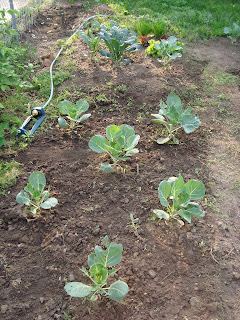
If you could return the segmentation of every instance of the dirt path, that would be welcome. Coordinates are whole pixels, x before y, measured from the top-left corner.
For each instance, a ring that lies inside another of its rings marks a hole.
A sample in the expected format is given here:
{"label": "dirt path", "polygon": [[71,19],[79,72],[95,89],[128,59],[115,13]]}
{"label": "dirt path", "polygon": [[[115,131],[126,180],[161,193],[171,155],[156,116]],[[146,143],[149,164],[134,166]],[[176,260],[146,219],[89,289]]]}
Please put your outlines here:
{"label": "dirt path", "polygon": [[[163,320],[238,320],[240,312],[239,305],[240,294],[239,227],[239,75],[238,71],[240,46],[233,47],[228,39],[221,39],[189,50],[166,71],[155,61],[145,56],[143,51],[131,56],[132,63],[127,67],[122,65],[119,70],[113,69],[109,61],[94,63],[89,59],[87,48],[79,39],[73,44],[71,49],[59,62],[67,68],[71,63],[74,67],[72,79],[67,80],[58,91],[60,95],[70,91],[69,100],[88,99],[92,115],[76,134],[69,135],[54,125],[52,130],[41,136],[37,135],[27,150],[18,154],[16,160],[23,164],[24,175],[2,200],[1,216],[0,263],[0,283],[4,289],[0,299],[2,320],[38,320],[65,319],[63,312],[67,312],[73,320],[112,320],[143,320],[150,319]],[[69,298],[63,289],[67,281],[86,281],[79,269],[82,265],[87,267],[87,257],[106,234],[114,242],[123,244],[124,252],[118,276],[129,284],[130,292],[122,303],[110,302],[103,298],[93,305]],[[183,227],[151,221],[152,209],[160,208],[157,190],[160,181],[171,176],[176,176],[180,173],[187,179],[198,179],[203,181],[206,187],[206,198],[201,204],[206,214],[205,218]],[[140,153],[126,163],[126,174],[105,174],[98,169],[102,159],[88,148],[88,140],[96,133],[104,135],[106,126],[124,123],[130,124],[141,137],[139,145]],[[181,141],[179,146],[164,145],[160,147],[153,140],[160,134],[152,123],[150,114],[158,111],[159,99],[165,100],[171,90],[179,94],[185,106],[191,105],[202,121],[201,127],[189,136],[181,132],[178,137]],[[25,40],[36,46],[40,55],[55,47],[56,40],[71,35],[73,25],[78,25],[84,17],[92,15],[79,6],[52,9],[40,15],[31,33],[25,35]],[[22,217],[23,209],[15,201],[16,194],[25,186],[30,173],[38,169],[46,174],[47,182],[60,203],[52,212],[37,221],[28,222]],[[138,238],[128,227],[130,212],[141,220]],[[56,110],[56,105],[50,105],[48,111]],[[99,6],[98,11],[103,12],[107,7]]]}

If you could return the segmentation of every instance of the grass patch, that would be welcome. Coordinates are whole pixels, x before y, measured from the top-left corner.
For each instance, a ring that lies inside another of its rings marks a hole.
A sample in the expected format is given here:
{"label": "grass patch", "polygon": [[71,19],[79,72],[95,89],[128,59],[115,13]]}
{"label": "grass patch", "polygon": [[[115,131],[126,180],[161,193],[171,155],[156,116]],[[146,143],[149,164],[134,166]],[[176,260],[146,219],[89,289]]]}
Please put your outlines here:
{"label": "grass patch", "polygon": [[21,164],[13,160],[11,162],[7,162],[3,161],[0,162],[0,194],[5,194],[7,188],[11,186],[16,183],[16,178],[22,174],[22,172],[20,168]]}
{"label": "grass patch", "polygon": [[199,1],[191,0],[108,0],[102,0],[101,3],[108,3],[116,14],[123,16],[127,14],[131,22],[131,15],[149,22],[153,23],[157,20],[161,20],[166,22],[169,35],[173,33],[181,38],[185,38],[189,40],[207,39],[211,37],[221,36],[224,35],[223,28],[232,25],[234,22],[239,23],[240,9],[240,4],[238,0],[213,0],[212,1],[206,0]]}

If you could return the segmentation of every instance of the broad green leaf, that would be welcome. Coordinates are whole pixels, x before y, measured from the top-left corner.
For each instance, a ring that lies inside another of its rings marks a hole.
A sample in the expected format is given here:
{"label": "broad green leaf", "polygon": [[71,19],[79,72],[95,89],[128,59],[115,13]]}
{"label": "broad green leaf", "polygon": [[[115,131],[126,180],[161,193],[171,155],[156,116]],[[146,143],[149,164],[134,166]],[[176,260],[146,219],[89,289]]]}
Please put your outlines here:
{"label": "broad green leaf", "polygon": [[189,223],[191,223],[191,214],[186,210],[182,209],[180,210],[179,210],[178,214]]}
{"label": "broad green leaf", "polygon": [[6,142],[6,140],[4,138],[0,137],[0,147],[4,145]]}
{"label": "broad green leaf", "polygon": [[190,200],[190,195],[186,192],[184,191],[180,194],[179,198],[179,202],[180,206],[185,207],[187,206]]}
{"label": "broad green leaf", "polygon": [[173,94],[169,94],[167,100],[167,105],[168,107],[173,106],[177,109],[180,107],[182,108],[182,103],[180,99],[177,95]]}
{"label": "broad green leaf", "polygon": [[106,130],[106,135],[108,139],[112,142],[113,142],[118,138],[119,138],[118,134],[120,131],[120,127],[119,127],[116,125],[110,125],[112,126],[108,126]]}
{"label": "broad green leaf", "polygon": [[187,134],[192,132],[197,128],[199,127],[201,123],[199,119],[194,115],[186,115],[182,118],[181,125],[183,126],[184,130]]}
{"label": "broad green leaf", "polygon": [[31,184],[29,182],[26,187],[23,189],[27,192],[30,193],[31,197],[33,195],[34,191],[34,190]]}
{"label": "broad green leaf", "polygon": [[44,174],[43,173],[39,171],[36,171],[32,173],[29,178],[29,182],[33,187],[33,188],[37,190],[42,191],[44,190],[46,183],[46,179]]}
{"label": "broad green leaf", "polygon": [[197,180],[190,180],[185,184],[186,192],[190,195],[190,199],[192,200],[195,200],[203,198],[205,194],[205,189],[204,185],[201,181]]}
{"label": "broad green leaf", "polygon": [[87,101],[85,100],[79,100],[80,101],[77,101],[75,106],[76,110],[76,112],[75,119],[76,119],[84,112],[85,112],[89,109],[89,105]]}
{"label": "broad green leaf", "polygon": [[74,106],[70,101],[66,100],[65,100],[59,103],[59,111],[63,114],[69,115],[70,117],[74,118],[75,112],[74,113],[75,109]]}
{"label": "broad green leaf", "polygon": [[98,263],[99,262],[97,258],[95,253],[91,254],[88,256],[88,266],[90,267],[96,263]]}
{"label": "broad green leaf", "polygon": [[179,175],[179,177],[172,183],[171,196],[173,196],[173,198],[175,198],[183,191],[184,185],[184,181],[181,175]]}
{"label": "broad green leaf", "polygon": [[138,144],[140,137],[139,135],[133,135],[127,138],[127,142],[124,150],[127,151],[128,151],[132,149]]}
{"label": "broad green leaf", "polygon": [[161,205],[163,206],[167,206],[169,205],[169,201],[168,203],[167,198],[170,196],[171,192],[171,185],[166,181],[162,181],[159,185],[158,189],[158,193],[160,200]]}
{"label": "broad green leaf", "polygon": [[138,153],[139,153],[139,150],[137,148],[133,148],[135,149],[131,149],[130,151],[127,151],[125,155],[128,157],[129,157]]}
{"label": "broad green leaf", "polygon": [[191,201],[188,205],[186,210],[191,214],[191,216],[197,217],[201,218],[205,216],[204,212],[201,209],[199,204],[192,202]]}
{"label": "broad green leaf", "polygon": [[124,299],[127,294],[129,290],[128,285],[124,282],[119,280],[115,282],[109,287],[108,294],[110,299],[114,301],[119,301]]}
{"label": "broad green leaf", "polygon": [[108,141],[107,139],[100,135],[94,135],[96,136],[92,137],[88,144],[90,148],[94,151],[98,153],[101,153],[106,152],[108,145],[109,147]]}
{"label": "broad green leaf", "polygon": [[101,246],[96,246],[94,250],[95,252],[98,263],[102,264],[102,265],[106,266],[106,257],[105,252],[102,248]]}
{"label": "broad green leaf", "polygon": [[58,200],[56,198],[52,197],[50,198],[48,198],[45,202],[40,205],[43,209],[50,209],[52,207],[56,206],[58,204]]}
{"label": "broad green leaf", "polygon": [[132,127],[128,125],[124,124],[120,126],[120,131],[122,136],[124,136],[124,140],[127,141],[128,138],[132,136],[135,136],[135,133],[133,127]]}
{"label": "broad green leaf", "polygon": [[[41,192],[38,190],[34,190],[33,193],[33,195],[32,195],[35,200],[39,200],[39,199],[41,196]],[[41,184],[39,187],[41,188]]]}
{"label": "broad green leaf", "polygon": [[86,114],[84,115],[78,119],[76,119],[76,122],[82,122],[89,118],[91,115],[92,114]]}
{"label": "broad green leaf", "polygon": [[3,104],[0,103],[0,109],[4,109],[5,108]]}
{"label": "broad green leaf", "polygon": [[94,282],[98,284],[102,284],[106,282],[108,275],[108,269],[106,267],[99,263],[95,263],[97,264],[92,265],[90,269],[90,275],[94,278]]}
{"label": "broad green leaf", "polygon": [[111,58],[112,56],[112,54],[107,51],[102,49],[102,50],[99,51],[100,54],[105,57]]}
{"label": "broad green leaf", "polygon": [[82,298],[88,296],[91,292],[92,287],[84,284],[80,282],[71,282],[66,285],[65,285],[64,289],[67,293],[68,294],[73,297],[77,297]]}
{"label": "broad green leaf", "polygon": [[9,123],[8,122],[4,122],[0,124],[0,129],[4,130],[8,130],[9,128]]}
{"label": "broad green leaf", "polygon": [[108,247],[105,251],[106,259],[106,266],[111,267],[116,265],[121,262],[122,256],[123,246],[120,244],[110,243]]}
{"label": "broad green leaf", "polygon": [[59,117],[58,119],[58,123],[60,127],[65,128],[67,128],[68,124],[67,126],[67,123],[63,117]]}
{"label": "broad green leaf", "polygon": [[102,163],[101,166],[101,170],[107,173],[109,173],[113,171],[112,166],[110,164],[106,163]]}
{"label": "broad green leaf", "polygon": [[17,194],[16,199],[16,200],[19,204],[23,204],[28,205],[30,204],[30,199],[28,193],[27,193],[23,190],[22,190]]}
{"label": "broad green leaf", "polygon": [[164,144],[170,141],[171,139],[168,137],[163,137],[156,140],[158,141],[155,141],[159,144]]}
{"label": "broad green leaf", "polygon": [[169,215],[168,213],[162,210],[156,209],[153,210],[154,214],[156,214],[158,218],[168,220],[170,216]]}

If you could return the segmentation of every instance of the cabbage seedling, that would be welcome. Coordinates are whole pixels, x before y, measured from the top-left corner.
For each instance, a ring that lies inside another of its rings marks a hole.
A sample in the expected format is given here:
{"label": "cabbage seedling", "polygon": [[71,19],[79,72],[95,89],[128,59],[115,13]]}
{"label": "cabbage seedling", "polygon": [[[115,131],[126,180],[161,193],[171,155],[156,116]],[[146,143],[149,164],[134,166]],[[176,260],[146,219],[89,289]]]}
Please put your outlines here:
{"label": "cabbage seedling", "polygon": [[238,37],[239,39],[240,37],[240,27],[237,23],[233,23],[232,29],[231,27],[226,27],[224,28],[224,32],[227,36],[227,37],[231,39],[232,43],[236,42]]}
{"label": "cabbage seedling", "polygon": [[106,132],[107,139],[100,135],[94,135],[89,142],[89,147],[94,151],[98,153],[107,153],[110,157],[114,164],[104,163],[101,164],[101,169],[105,172],[111,172],[116,165],[117,165],[119,161],[125,161],[129,159],[133,155],[134,155],[140,151],[135,147],[138,143],[140,136],[135,134],[134,130],[131,126],[123,124],[122,126],[112,125],[107,127]]}
{"label": "cabbage seedling", "polygon": [[165,181],[165,180],[160,183],[158,189],[158,193],[160,200],[161,205],[166,208],[165,210],[153,209],[154,214],[153,218],[166,219],[164,220],[170,221],[174,219],[183,226],[184,224],[183,219],[189,223],[191,223],[191,217],[197,217],[201,218],[205,216],[204,212],[201,209],[199,204],[195,202],[192,202],[192,200],[197,200],[203,198],[205,194],[205,189],[204,185],[201,181],[197,180],[190,180],[185,184],[183,178],[180,174],[179,177],[172,177]]}
{"label": "cabbage seedling", "polygon": [[122,57],[124,53],[128,51],[128,52],[140,49],[141,45],[140,43],[137,43],[137,38],[134,32],[130,33],[129,29],[116,25],[113,25],[109,31],[103,26],[102,26],[101,30],[98,35],[105,43],[109,51],[105,50],[100,50],[100,54],[105,57],[111,59],[115,64],[118,68],[120,61],[121,61],[128,65],[130,61],[129,59],[123,59]]}
{"label": "cabbage seedling", "polygon": [[16,201],[20,204],[23,205],[23,204],[29,207],[32,214],[35,218],[38,214],[40,214],[41,209],[49,209],[56,206],[58,204],[58,200],[54,197],[50,197],[50,188],[47,189],[49,190],[44,190],[44,189],[46,185],[46,180],[45,176],[42,172],[38,171],[35,171],[30,175],[28,183],[26,187],[18,193],[16,197]]}
{"label": "cabbage seedling", "polygon": [[187,134],[192,132],[199,127],[201,123],[198,117],[192,114],[191,115],[192,108],[183,109],[183,105],[180,99],[177,95],[173,94],[169,94],[166,105],[161,99],[160,104],[160,109],[158,114],[152,114],[152,116],[156,118],[152,121],[162,124],[166,127],[168,134],[166,137],[160,138],[157,141],[158,144],[163,144],[168,142],[172,140],[174,144],[178,144],[179,140],[175,138],[175,133],[182,127]]}
{"label": "cabbage seedling", "polygon": [[163,64],[165,66],[172,60],[182,56],[183,47],[181,46],[183,45],[181,42],[177,41],[177,38],[173,36],[170,36],[167,40],[163,39],[160,41],[150,40],[149,43],[149,47],[145,50],[146,54],[158,58],[157,60]]}
{"label": "cabbage seedling", "polygon": [[89,255],[88,260],[89,272],[86,268],[82,267],[82,271],[93,283],[93,285],[87,285],[83,283],[79,282],[71,282],[66,284],[64,288],[65,290],[70,296],[75,297],[84,298],[91,301],[96,301],[99,295],[102,295],[114,301],[119,301],[125,298],[128,292],[128,286],[124,281],[118,280],[113,283],[109,286],[108,282],[110,276],[114,275],[119,269],[112,268],[121,262],[122,256],[123,247],[121,244],[109,243],[107,235],[102,241],[102,245],[105,245],[106,249],[104,249],[100,246],[96,246],[94,250],[96,252]]}
{"label": "cabbage seedling", "polygon": [[[59,103],[59,110],[61,114],[66,115],[67,119],[71,120],[70,121],[70,129],[72,130],[80,123],[84,121],[89,118],[92,114],[85,114],[81,116],[81,114],[89,109],[89,105],[86,100],[81,100],[77,101],[75,105],[69,101],[65,100]],[[59,125],[63,128],[67,128],[69,126],[68,125],[66,121],[63,117],[59,117],[58,120]]]}

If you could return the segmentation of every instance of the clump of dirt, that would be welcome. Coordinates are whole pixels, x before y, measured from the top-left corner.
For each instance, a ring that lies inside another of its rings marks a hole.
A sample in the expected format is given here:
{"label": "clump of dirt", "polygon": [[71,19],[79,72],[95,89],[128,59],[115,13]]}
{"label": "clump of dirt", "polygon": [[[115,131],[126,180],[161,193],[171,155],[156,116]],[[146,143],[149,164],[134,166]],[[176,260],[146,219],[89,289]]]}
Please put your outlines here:
{"label": "clump of dirt", "polygon": [[[221,184],[225,177],[219,174],[210,158],[216,150],[220,138],[224,139],[225,124],[216,122],[215,107],[204,108],[198,107],[195,111],[202,120],[202,126],[188,136],[183,131],[178,134],[180,145],[157,145],[155,140],[162,132],[151,123],[151,113],[158,111],[160,98],[165,101],[170,91],[179,94],[186,107],[204,94],[204,71],[208,62],[195,56],[187,55],[171,64],[170,68],[164,70],[160,64],[141,53],[131,54],[130,66],[121,65],[119,69],[114,69],[109,61],[101,60],[96,64],[89,58],[86,46],[78,39],[73,45],[72,56],[62,56],[60,63],[64,64],[66,57],[74,64],[73,78],[62,84],[68,88],[73,87],[70,99],[73,103],[81,98],[88,98],[92,115],[75,133],[69,134],[54,125],[52,130],[42,135],[36,135],[26,151],[21,152],[14,158],[23,165],[24,174],[2,199],[1,214],[0,271],[0,283],[3,288],[1,298],[1,318],[5,320],[30,320],[66,319],[64,311],[73,319],[120,319],[164,319],[237,320],[239,313],[239,213],[231,211],[224,201],[217,206],[220,195],[225,193],[229,185]],[[124,251],[118,277],[128,283],[130,289],[125,301],[115,302],[102,298],[93,304],[74,298],[70,300],[63,288],[68,281],[88,282],[79,269],[82,265],[87,267],[87,257],[106,234],[112,241],[123,244]],[[171,176],[176,176],[181,172],[185,180],[194,178],[205,182],[207,198],[201,204],[207,216],[201,220],[195,219],[191,225],[187,224],[183,227],[175,224],[158,224],[150,219],[153,214],[152,210],[160,207],[157,190],[160,181]],[[98,169],[103,158],[89,149],[88,142],[95,133],[105,135],[105,129],[109,124],[130,124],[141,137],[138,147],[140,152],[124,165],[125,173],[106,174]],[[57,7],[40,14],[30,33],[25,35],[25,40],[34,44],[41,55],[50,49],[55,52],[55,41],[71,35],[75,26],[89,15],[82,6]],[[38,169],[46,175],[48,185],[60,204],[49,213],[45,213],[36,221],[27,221],[23,216],[24,209],[15,202],[16,194],[26,185],[29,175]],[[130,213],[141,220],[137,237],[128,227]],[[232,205],[235,211],[238,193],[232,195]],[[214,50],[220,51],[221,41]],[[235,169],[234,160],[230,162]]]}

